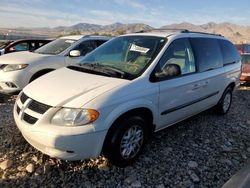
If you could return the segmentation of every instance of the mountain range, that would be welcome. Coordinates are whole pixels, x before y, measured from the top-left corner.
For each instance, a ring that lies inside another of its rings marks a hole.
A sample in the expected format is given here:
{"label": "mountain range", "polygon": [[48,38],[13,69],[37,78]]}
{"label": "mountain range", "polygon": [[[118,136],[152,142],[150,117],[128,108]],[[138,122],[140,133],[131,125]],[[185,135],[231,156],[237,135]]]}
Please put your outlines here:
{"label": "mountain range", "polygon": [[[51,37],[56,37],[65,35],[76,34],[100,34],[117,35],[127,33],[131,33],[140,31],[145,30],[156,29],[144,23],[125,24],[121,23],[116,23],[108,25],[101,25],[86,23],[80,23],[70,26],[62,26],[51,28],[23,28],[25,27],[12,29],[6,28],[0,28],[0,34],[7,34],[5,33],[14,34],[19,34],[26,35],[30,34],[33,35],[37,35]],[[168,25],[163,26],[157,29],[186,29],[192,31],[207,32],[216,34],[220,34],[228,38],[235,43],[250,43],[250,26],[245,26],[224,22],[226,23],[218,23],[210,22],[206,24],[197,25],[190,23],[185,22],[181,23]]]}

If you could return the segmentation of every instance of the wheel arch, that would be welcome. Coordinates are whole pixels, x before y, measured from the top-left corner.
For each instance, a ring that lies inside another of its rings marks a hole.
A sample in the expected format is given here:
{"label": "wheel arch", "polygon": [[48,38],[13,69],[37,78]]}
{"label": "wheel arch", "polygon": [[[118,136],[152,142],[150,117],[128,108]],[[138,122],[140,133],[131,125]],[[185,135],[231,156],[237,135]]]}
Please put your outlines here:
{"label": "wheel arch", "polygon": [[50,72],[56,70],[51,68],[45,68],[47,69],[43,69],[38,71],[32,75],[29,81],[29,83],[33,81],[39,77]]}
{"label": "wheel arch", "polygon": [[236,83],[235,82],[231,82],[230,85],[229,83],[225,90],[230,87],[231,87],[232,91],[235,89]]}
{"label": "wheel arch", "polygon": [[[146,120],[148,122],[148,132],[150,137],[153,133],[154,133],[156,120],[156,111],[154,111],[156,107],[152,107],[146,106],[140,105],[142,106],[132,107],[134,108],[120,110],[116,109],[111,112],[115,112],[116,115],[114,119],[110,120],[108,117],[106,123],[107,123],[110,125],[111,125],[108,129],[107,133],[105,137],[102,149],[102,151],[104,151],[107,145],[107,142],[111,135],[113,134],[117,127],[118,122],[124,120],[128,117],[133,116],[139,116]],[[111,116],[115,115],[111,113],[113,115],[109,115]]]}

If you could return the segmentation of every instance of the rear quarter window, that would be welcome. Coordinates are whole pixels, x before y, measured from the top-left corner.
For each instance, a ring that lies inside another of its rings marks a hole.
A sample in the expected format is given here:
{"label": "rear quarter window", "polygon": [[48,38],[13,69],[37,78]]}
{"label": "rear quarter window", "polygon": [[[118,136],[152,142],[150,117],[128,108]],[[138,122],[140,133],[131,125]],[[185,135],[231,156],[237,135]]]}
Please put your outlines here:
{"label": "rear quarter window", "polygon": [[195,55],[196,61],[198,65],[198,71],[201,72],[202,72],[214,69],[219,68],[223,66],[223,58],[219,44],[217,40],[218,39],[208,38],[192,38],[190,39]]}
{"label": "rear quarter window", "polygon": [[230,42],[226,40],[218,40],[220,45],[223,57],[223,64],[226,65],[238,62],[241,58],[239,53],[235,46]]}

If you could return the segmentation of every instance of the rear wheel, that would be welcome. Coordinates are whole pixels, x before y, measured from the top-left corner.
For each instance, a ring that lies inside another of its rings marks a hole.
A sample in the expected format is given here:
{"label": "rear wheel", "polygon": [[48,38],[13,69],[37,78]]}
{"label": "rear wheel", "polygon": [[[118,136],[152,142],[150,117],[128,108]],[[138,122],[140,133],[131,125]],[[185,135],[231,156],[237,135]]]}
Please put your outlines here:
{"label": "rear wheel", "polygon": [[228,87],[224,92],[221,99],[217,105],[217,109],[218,113],[222,114],[226,114],[229,110],[231,106],[232,100],[232,88],[230,87]]}
{"label": "rear wheel", "polygon": [[143,148],[147,139],[148,135],[146,127],[147,122],[146,124],[145,120],[138,116],[133,116],[126,119],[122,119],[124,120],[119,121],[113,126],[117,127],[108,135],[104,151],[104,155],[106,155],[112,164],[122,167],[129,165],[137,159]]}

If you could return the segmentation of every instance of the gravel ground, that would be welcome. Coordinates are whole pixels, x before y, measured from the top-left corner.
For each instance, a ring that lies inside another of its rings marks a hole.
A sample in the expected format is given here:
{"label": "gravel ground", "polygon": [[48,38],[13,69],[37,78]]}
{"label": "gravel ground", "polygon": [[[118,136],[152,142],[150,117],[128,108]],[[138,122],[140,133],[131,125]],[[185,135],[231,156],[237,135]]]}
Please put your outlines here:
{"label": "gravel ground", "polygon": [[32,147],[25,141],[15,125],[12,114],[14,99],[10,99],[6,102],[0,104],[0,187],[35,187],[39,186],[58,187],[153,187],[161,188],[166,187],[221,187],[229,178],[250,161],[250,88],[245,88],[235,92],[231,109],[227,115],[223,116],[216,115],[213,110],[209,110],[176,125],[168,128],[155,134],[148,144],[143,154],[136,163],[131,166],[124,168],[119,168],[111,165],[105,158],[101,156],[97,159],[74,162],[67,162],[48,157]]}

